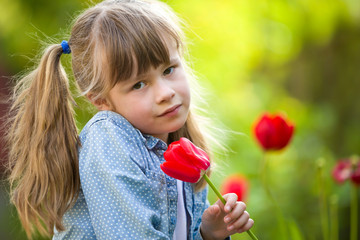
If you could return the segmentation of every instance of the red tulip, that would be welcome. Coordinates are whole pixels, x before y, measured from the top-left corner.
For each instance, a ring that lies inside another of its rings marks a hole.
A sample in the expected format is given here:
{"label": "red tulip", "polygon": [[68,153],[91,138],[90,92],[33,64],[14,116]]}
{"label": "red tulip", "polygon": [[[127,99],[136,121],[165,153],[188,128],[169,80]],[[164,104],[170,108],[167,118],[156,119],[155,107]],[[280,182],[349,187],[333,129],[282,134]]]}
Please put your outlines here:
{"label": "red tulip", "polygon": [[196,146],[189,140],[185,138],[180,138],[180,140],[175,142],[171,143],[168,148],[164,153],[164,157],[166,161],[160,165],[161,169],[168,175],[174,178],[187,182],[195,183],[198,182],[208,169],[210,165],[209,157],[206,152]]}
{"label": "red tulip", "polygon": [[338,161],[334,168],[332,172],[332,175],[335,181],[340,184],[345,182],[345,181],[350,179],[354,184],[359,185],[360,185],[360,163],[359,159],[355,158],[353,159],[355,160],[347,159],[343,159]]}
{"label": "red tulip", "polygon": [[345,160],[340,160],[335,166],[332,172],[332,175],[335,181],[340,184],[347,180],[351,177],[351,162],[347,159]]}
{"label": "red tulip", "polygon": [[356,170],[355,169],[351,177],[352,182],[357,185],[360,186],[360,164],[359,164]]}
{"label": "red tulip", "polygon": [[237,174],[236,175],[232,175],[226,178],[223,183],[221,187],[221,192],[223,195],[229,193],[235,193],[238,197],[238,201],[245,201],[247,196],[249,185],[248,181],[243,175]]}
{"label": "red tulip", "polygon": [[294,125],[285,119],[280,115],[274,115],[264,114],[260,119],[254,126],[254,133],[258,141],[262,147],[265,151],[272,150],[279,150],[285,147],[289,142],[292,137],[294,129]]}

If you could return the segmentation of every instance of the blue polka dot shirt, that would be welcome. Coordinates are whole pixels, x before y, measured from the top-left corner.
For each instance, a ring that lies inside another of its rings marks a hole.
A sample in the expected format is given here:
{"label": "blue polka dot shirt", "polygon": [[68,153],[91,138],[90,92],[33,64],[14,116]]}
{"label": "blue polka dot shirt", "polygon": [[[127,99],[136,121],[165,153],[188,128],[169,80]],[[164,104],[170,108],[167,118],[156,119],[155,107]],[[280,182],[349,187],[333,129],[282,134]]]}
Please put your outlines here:
{"label": "blue polka dot shirt", "polygon": [[[177,213],[177,181],[163,173],[160,168],[160,164],[164,162],[163,154],[168,146],[162,141],[152,136],[143,134],[132,126],[128,121],[119,114],[109,111],[100,111],[89,121],[80,134],[81,146],[79,150],[79,167],[81,186],[78,199],[73,207],[66,212],[63,218],[63,222],[66,229],[60,232],[55,229],[54,239],[142,239],[171,239],[175,229]],[[202,213],[209,205],[207,200],[207,189],[195,193],[191,183],[183,183],[185,205],[188,222],[188,239],[202,239],[200,232],[200,226]]]}

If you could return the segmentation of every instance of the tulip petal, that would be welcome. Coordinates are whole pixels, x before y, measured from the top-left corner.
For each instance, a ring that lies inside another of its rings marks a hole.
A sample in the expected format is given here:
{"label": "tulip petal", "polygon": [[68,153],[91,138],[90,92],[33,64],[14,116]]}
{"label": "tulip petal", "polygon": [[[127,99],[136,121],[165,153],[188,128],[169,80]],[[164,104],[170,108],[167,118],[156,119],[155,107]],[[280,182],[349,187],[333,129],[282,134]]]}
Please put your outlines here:
{"label": "tulip petal", "polygon": [[176,142],[172,142],[168,147],[167,151],[170,151],[171,152],[177,149],[177,147],[178,149],[180,145],[180,141],[174,141]]}
{"label": "tulip petal", "polygon": [[336,165],[333,170],[332,173],[332,175],[335,181],[340,184],[347,180],[351,177],[351,162],[348,160],[340,160]]}
{"label": "tulip petal", "polygon": [[196,183],[201,177],[200,171],[197,169],[186,165],[180,164],[178,163],[180,162],[171,161],[167,161],[160,165],[160,166],[163,171],[169,176],[182,181],[187,182]]}
{"label": "tulip petal", "polygon": [[287,145],[291,138],[293,131],[294,127],[286,122],[282,116],[277,115],[273,118],[272,122],[275,128],[276,133],[272,136],[273,148],[277,149],[281,149],[285,147]]}
{"label": "tulip petal", "polygon": [[180,138],[180,143],[181,147],[189,158],[190,158],[193,164],[198,168],[205,171],[210,167],[210,164],[209,157],[205,151],[200,148],[199,148],[196,146],[189,140],[185,138]]}
{"label": "tulip petal", "polygon": [[178,161],[183,163],[184,164],[193,165],[191,161],[182,148],[180,144],[180,141],[176,141],[176,142],[171,143],[168,148],[164,153],[164,157],[166,161]]}
{"label": "tulip petal", "polygon": [[203,159],[199,157],[192,155],[190,155],[186,154],[183,148],[179,146],[175,146],[177,147],[171,147],[164,153],[164,157],[166,161],[174,161],[180,163],[178,164],[188,165],[188,166],[197,168],[200,170],[206,171],[210,166],[210,162],[206,159]]}
{"label": "tulip petal", "polygon": [[270,117],[268,116],[270,115],[265,114],[256,125],[255,128],[255,134],[257,139],[262,146],[265,150],[268,150],[272,148],[271,141],[271,136],[274,135],[275,131],[274,125],[273,127]]}
{"label": "tulip petal", "polygon": [[175,146],[177,147],[171,147],[166,151],[164,153],[164,157],[166,161],[173,161],[178,162],[185,165],[193,166],[192,160],[186,154],[180,146]]}
{"label": "tulip petal", "polygon": [[355,165],[352,166],[352,170],[351,181],[358,186],[360,185],[360,159],[358,159],[356,163],[352,163]]}
{"label": "tulip petal", "polygon": [[360,170],[359,168],[355,171],[354,172],[351,177],[351,181],[355,184],[359,186],[360,184]]}

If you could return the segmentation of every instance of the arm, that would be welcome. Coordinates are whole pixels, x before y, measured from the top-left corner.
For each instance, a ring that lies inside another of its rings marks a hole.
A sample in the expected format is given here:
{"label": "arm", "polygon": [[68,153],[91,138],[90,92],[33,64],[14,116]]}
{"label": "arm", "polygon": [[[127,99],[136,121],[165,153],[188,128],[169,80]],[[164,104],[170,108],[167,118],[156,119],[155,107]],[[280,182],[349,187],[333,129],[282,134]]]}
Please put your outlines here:
{"label": "arm", "polygon": [[[167,227],[163,223],[162,208],[167,206],[160,201],[166,197],[161,198],[161,176],[157,175],[153,172],[149,173],[146,171],[140,151],[136,152],[137,146],[130,137],[122,132],[122,129],[107,121],[100,121],[91,126],[87,134],[80,153],[80,174],[82,187],[91,218],[92,223],[97,239],[168,239],[166,232]],[[137,161],[132,160],[136,157]]]}

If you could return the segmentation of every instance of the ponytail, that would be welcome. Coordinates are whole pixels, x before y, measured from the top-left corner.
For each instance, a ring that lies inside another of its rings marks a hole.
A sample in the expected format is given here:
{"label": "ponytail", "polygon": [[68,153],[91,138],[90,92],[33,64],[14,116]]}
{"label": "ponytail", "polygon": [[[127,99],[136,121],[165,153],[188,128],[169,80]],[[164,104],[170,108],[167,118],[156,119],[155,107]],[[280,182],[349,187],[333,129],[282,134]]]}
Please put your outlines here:
{"label": "ponytail", "polygon": [[80,186],[77,149],[80,143],[74,118],[72,104],[73,100],[70,92],[68,79],[64,70],[60,63],[60,57],[63,52],[61,45],[52,45],[45,50],[37,68],[19,81],[15,87],[7,137],[9,150],[9,176],[11,201],[16,207],[23,226],[29,239],[31,239],[36,230],[42,235],[52,235],[54,227],[59,231],[64,230],[62,218],[66,210],[75,202]]}

